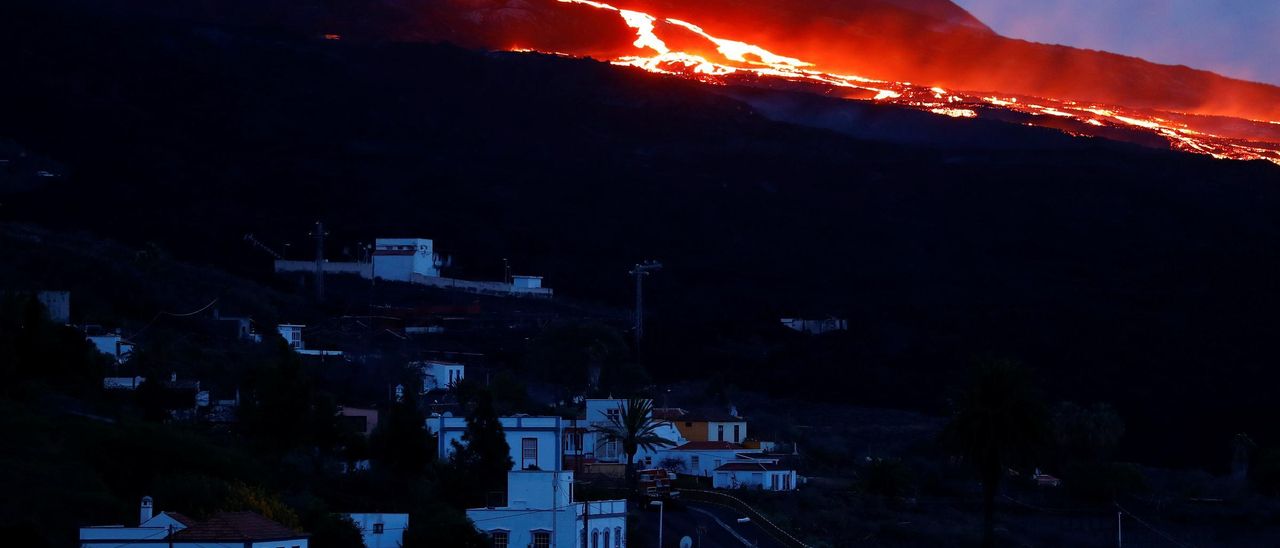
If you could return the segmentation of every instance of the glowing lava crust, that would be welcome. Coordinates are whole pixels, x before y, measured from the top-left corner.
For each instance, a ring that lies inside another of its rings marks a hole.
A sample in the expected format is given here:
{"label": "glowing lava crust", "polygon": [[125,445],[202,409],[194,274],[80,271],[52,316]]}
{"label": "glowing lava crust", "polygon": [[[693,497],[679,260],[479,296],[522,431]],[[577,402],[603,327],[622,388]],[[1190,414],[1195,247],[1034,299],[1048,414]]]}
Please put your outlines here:
{"label": "glowing lava crust", "polygon": [[[660,17],[591,0],[557,0],[563,5],[616,12],[624,25],[635,33],[636,54],[607,59],[613,64],[638,68],[650,72],[689,78],[713,85],[746,85],[776,87],[798,87],[826,95],[898,105],[956,118],[988,118],[1036,126],[1052,128],[1074,135],[1125,140],[1125,134],[1157,135],[1176,150],[1234,160],[1266,160],[1280,165],[1280,121],[1255,121],[1026,96],[984,92],[969,92],[827,72],[802,59],[777,54],[760,46],[715,36],[692,22]],[[512,48],[516,51],[541,51],[536,48]]]}

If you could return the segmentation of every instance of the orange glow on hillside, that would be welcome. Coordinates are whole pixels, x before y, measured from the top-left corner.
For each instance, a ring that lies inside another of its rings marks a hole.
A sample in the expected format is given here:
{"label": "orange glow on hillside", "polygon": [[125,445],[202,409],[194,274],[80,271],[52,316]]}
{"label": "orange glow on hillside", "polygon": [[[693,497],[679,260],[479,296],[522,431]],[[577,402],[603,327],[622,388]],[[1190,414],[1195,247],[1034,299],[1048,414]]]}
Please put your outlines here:
{"label": "orange glow on hillside", "polygon": [[982,118],[984,112],[1009,111],[1030,117],[1023,123],[1049,127],[1079,136],[1113,136],[1132,131],[1155,134],[1169,142],[1169,148],[1221,158],[1249,160],[1261,159],[1280,164],[1280,139],[1261,141],[1238,136],[1225,136],[1191,126],[1194,116],[1176,113],[1158,114],[1142,109],[1030,96],[984,94],[825,71],[816,61],[780,54],[764,46],[712,34],[699,24],[682,19],[668,18],[592,0],[555,0],[573,7],[616,13],[626,31],[631,33],[632,52],[621,52],[607,59],[614,64],[639,68],[646,71],[689,78],[716,85],[805,86],[826,95],[845,89],[836,96],[893,104],[955,118]]}

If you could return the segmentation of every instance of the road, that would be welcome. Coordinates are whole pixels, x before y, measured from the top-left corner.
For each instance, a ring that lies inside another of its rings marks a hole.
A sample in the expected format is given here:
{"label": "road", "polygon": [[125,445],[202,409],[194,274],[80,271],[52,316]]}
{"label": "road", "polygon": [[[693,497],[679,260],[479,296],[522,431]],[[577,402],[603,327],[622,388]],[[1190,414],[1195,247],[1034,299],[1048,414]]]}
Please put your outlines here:
{"label": "road", "polygon": [[[753,524],[740,524],[736,521],[743,516],[737,512],[721,506],[686,501],[670,508],[664,514],[663,548],[678,548],[681,537],[688,536],[693,542],[693,548],[741,548],[746,547],[783,548]],[[638,524],[645,547],[658,547],[659,512],[655,509],[641,512]]]}

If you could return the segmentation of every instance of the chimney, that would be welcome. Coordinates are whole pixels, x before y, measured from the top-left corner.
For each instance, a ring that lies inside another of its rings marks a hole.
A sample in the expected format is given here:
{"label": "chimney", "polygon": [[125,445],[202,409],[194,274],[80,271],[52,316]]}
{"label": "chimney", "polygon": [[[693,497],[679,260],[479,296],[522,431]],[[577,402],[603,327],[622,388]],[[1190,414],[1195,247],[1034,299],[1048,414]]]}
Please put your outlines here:
{"label": "chimney", "polygon": [[140,512],[140,526],[153,518],[153,499],[149,496],[145,496],[141,499]]}

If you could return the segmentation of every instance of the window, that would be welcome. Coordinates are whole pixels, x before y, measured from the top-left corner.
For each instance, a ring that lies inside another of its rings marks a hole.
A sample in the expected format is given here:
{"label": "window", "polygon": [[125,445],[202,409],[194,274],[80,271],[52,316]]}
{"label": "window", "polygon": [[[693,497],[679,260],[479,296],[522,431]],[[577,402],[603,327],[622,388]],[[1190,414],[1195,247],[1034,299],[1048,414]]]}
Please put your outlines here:
{"label": "window", "polygon": [[374,523],[373,526],[373,534],[383,534],[384,530],[384,523]]}
{"label": "window", "polygon": [[780,489],[780,477],[775,474],[771,474],[771,488],[776,491]]}
{"label": "window", "polygon": [[740,443],[740,431],[741,425],[735,424],[733,427],[733,443]]}
{"label": "window", "polygon": [[791,490],[791,476],[789,472],[783,476],[783,490]]}
{"label": "window", "polygon": [[534,531],[532,534],[532,548],[550,548],[550,532],[546,531]]}
{"label": "window", "polygon": [[610,531],[606,528],[603,533],[603,548],[609,548],[610,544]]}
{"label": "window", "polygon": [[697,455],[693,455],[691,458],[691,464],[692,472],[696,473],[698,471],[700,463],[700,457]]}
{"label": "window", "polygon": [[489,533],[492,541],[492,548],[508,548],[509,544],[509,531],[496,530]]}
{"label": "window", "polygon": [[721,425],[717,425],[717,439],[713,441],[725,441],[725,429],[723,424],[719,424]]}
{"label": "window", "polygon": [[538,458],[537,438],[522,438],[522,459],[521,468],[526,470],[537,466]]}
{"label": "window", "polygon": [[599,542],[600,538],[599,537],[599,530],[593,530],[591,534],[591,548],[600,548]]}
{"label": "window", "polygon": [[614,531],[614,548],[621,548],[622,542],[622,531],[621,527],[616,527]]}
{"label": "window", "polygon": [[646,468],[647,467],[651,468],[653,465],[653,457],[651,456],[646,456],[644,459]]}

